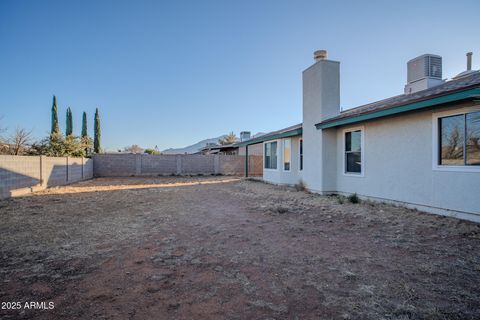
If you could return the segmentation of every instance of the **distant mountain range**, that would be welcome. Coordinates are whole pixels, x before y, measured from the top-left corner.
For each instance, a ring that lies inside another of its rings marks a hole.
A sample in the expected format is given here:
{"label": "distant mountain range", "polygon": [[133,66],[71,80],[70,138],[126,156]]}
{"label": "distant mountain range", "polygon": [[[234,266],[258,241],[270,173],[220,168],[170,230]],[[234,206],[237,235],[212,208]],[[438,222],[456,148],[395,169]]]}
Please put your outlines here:
{"label": "distant mountain range", "polygon": [[[191,145],[181,148],[170,148],[162,151],[162,154],[186,154],[184,153],[190,154],[198,152],[200,150],[210,143],[217,144],[219,139],[220,139],[226,136],[224,135],[215,138],[211,138],[203,140]],[[263,134],[264,133],[258,133],[252,136],[252,138],[256,137]]]}

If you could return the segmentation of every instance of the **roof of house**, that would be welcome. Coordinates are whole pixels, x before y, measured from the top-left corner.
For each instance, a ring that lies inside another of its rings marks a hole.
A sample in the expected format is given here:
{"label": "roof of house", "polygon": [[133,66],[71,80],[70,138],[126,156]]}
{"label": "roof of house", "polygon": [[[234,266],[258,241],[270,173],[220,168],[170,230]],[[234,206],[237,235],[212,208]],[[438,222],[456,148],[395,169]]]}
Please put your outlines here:
{"label": "roof of house", "polygon": [[[424,108],[455,101],[476,98],[480,98],[480,72],[474,72],[462,77],[448,81],[441,85],[428,89],[409,94],[403,94],[354,108],[343,111],[338,115],[316,124],[317,129],[333,127],[346,124],[353,123],[395,114]],[[234,144],[234,146],[241,146],[250,145],[272,140],[294,136],[301,135],[303,131],[302,127],[302,123],[275,131],[241,142]]]}
{"label": "roof of house", "polygon": [[424,90],[409,94],[403,94],[347,110],[343,111],[338,115],[327,119],[321,122],[316,124],[317,129],[327,128],[371,119],[433,106],[435,105],[472,98],[480,97],[480,72],[473,72],[463,77],[448,81],[443,84]]}
{"label": "roof of house", "polygon": [[235,144],[235,146],[242,146],[255,144],[260,143],[271,140],[301,135],[303,131],[302,127],[302,123],[295,125],[275,131],[267,133],[257,137],[241,142]]}
{"label": "roof of house", "polygon": [[225,145],[208,145],[202,148],[201,150],[218,150],[231,148],[235,148],[237,147],[236,144],[227,144]]}

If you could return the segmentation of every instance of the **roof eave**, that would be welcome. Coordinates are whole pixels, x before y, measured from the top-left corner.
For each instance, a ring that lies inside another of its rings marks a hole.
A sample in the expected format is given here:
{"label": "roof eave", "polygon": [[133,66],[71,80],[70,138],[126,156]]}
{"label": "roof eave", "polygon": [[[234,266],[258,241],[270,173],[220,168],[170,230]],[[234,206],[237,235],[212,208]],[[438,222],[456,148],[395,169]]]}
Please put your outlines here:
{"label": "roof eave", "polygon": [[341,126],[384,117],[401,113],[423,109],[443,104],[464,100],[474,99],[480,97],[480,88],[476,88],[436,97],[406,104],[387,109],[372,112],[346,118],[335,120],[322,122],[315,124],[317,129],[324,129]]}
{"label": "roof eave", "polygon": [[273,140],[290,137],[301,135],[302,135],[303,131],[303,129],[302,128],[298,128],[293,130],[268,136],[255,138],[250,140],[238,143],[237,146],[241,147],[242,146],[251,145]]}

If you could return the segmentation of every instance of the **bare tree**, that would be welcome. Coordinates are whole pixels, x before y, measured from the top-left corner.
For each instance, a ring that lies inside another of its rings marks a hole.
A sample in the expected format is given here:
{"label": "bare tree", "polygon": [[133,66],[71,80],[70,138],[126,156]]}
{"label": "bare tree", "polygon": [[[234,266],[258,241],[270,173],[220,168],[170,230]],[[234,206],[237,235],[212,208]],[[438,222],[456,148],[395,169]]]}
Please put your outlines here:
{"label": "bare tree", "polygon": [[5,138],[4,139],[3,133],[7,130],[2,126],[2,122],[3,116],[0,116],[0,154],[8,154],[8,145]]}
{"label": "bare tree", "polygon": [[134,144],[133,145],[125,147],[124,150],[125,152],[136,153],[143,153],[143,151],[144,149],[139,146],[140,145]]}
{"label": "bare tree", "polygon": [[3,143],[5,139],[4,140],[3,134],[6,130],[2,125],[3,116],[0,116],[0,143]]}
{"label": "bare tree", "polygon": [[29,131],[25,129],[17,127],[15,131],[9,140],[9,146],[10,154],[15,155],[22,155],[25,150],[29,142],[31,142],[32,138],[32,131]]}

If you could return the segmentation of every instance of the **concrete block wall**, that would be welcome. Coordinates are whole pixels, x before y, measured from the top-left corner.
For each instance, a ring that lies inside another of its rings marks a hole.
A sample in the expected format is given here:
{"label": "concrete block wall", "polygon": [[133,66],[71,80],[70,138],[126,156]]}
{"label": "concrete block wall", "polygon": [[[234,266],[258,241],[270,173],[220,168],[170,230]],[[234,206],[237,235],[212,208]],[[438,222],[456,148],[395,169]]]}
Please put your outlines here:
{"label": "concrete block wall", "polygon": [[104,177],[115,176],[119,177],[124,176],[131,176],[136,175],[137,171],[136,169],[137,165],[137,155],[133,154],[118,154],[120,155],[112,154],[103,154],[99,155],[94,155],[93,159],[94,165],[94,176],[99,177]]}
{"label": "concrete block wall", "polygon": [[141,162],[141,173],[150,175],[161,174],[178,174],[177,165],[177,161],[181,158],[176,156],[166,155],[159,155],[155,156],[140,156]]}
{"label": "concrete block wall", "polygon": [[40,184],[41,177],[40,166],[40,157],[32,157],[16,156],[0,155],[0,199],[6,198],[10,197],[10,191],[14,189],[25,188]]}
{"label": "concrete block wall", "polygon": [[67,173],[68,175],[67,158],[65,157],[45,157],[41,156],[42,164],[42,179],[44,184],[48,187],[58,186],[63,185],[67,183]]}
{"label": "concrete block wall", "polygon": [[[214,174],[237,175],[243,175],[245,172],[245,156],[231,155],[158,155],[136,154],[98,154],[93,157],[94,165],[94,176],[99,177],[144,176],[173,175],[195,175],[199,174],[208,175]],[[262,156],[249,156],[249,171],[261,176],[263,163]]]}
{"label": "concrete block wall", "polygon": [[85,180],[92,179],[94,176],[94,169],[93,165],[94,163],[93,159],[85,158],[83,158],[83,179]]}
{"label": "concrete block wall", "polygon": [[238,156],[234,155],[219,155],[219,171],[223,174],[231,175],[240,174],[244,174],[245,168],[245,157]]}
{"label": "concrete block wall", "polygon": [[205,175],[219,173],[215,171],[215,159],[216,155],[184,155],[180,156],[181,162],[181,174],[203,174]]}
{"label": "concrete block wall", "polygon": [[47,187],[58,186],[83,180],[90,179],[93,177],[93,160],[84,158],[33,156],[18,156],[0,155],[0,199],[8,198],[15,195],[19,195],[46,188]]}
{"label": "concrete block wall", "polygon": [[73,158],[69,157],[67,158],[68,178],[67,176],[68,181],[73,182],[81,181],[83,178],[83,158]]}

